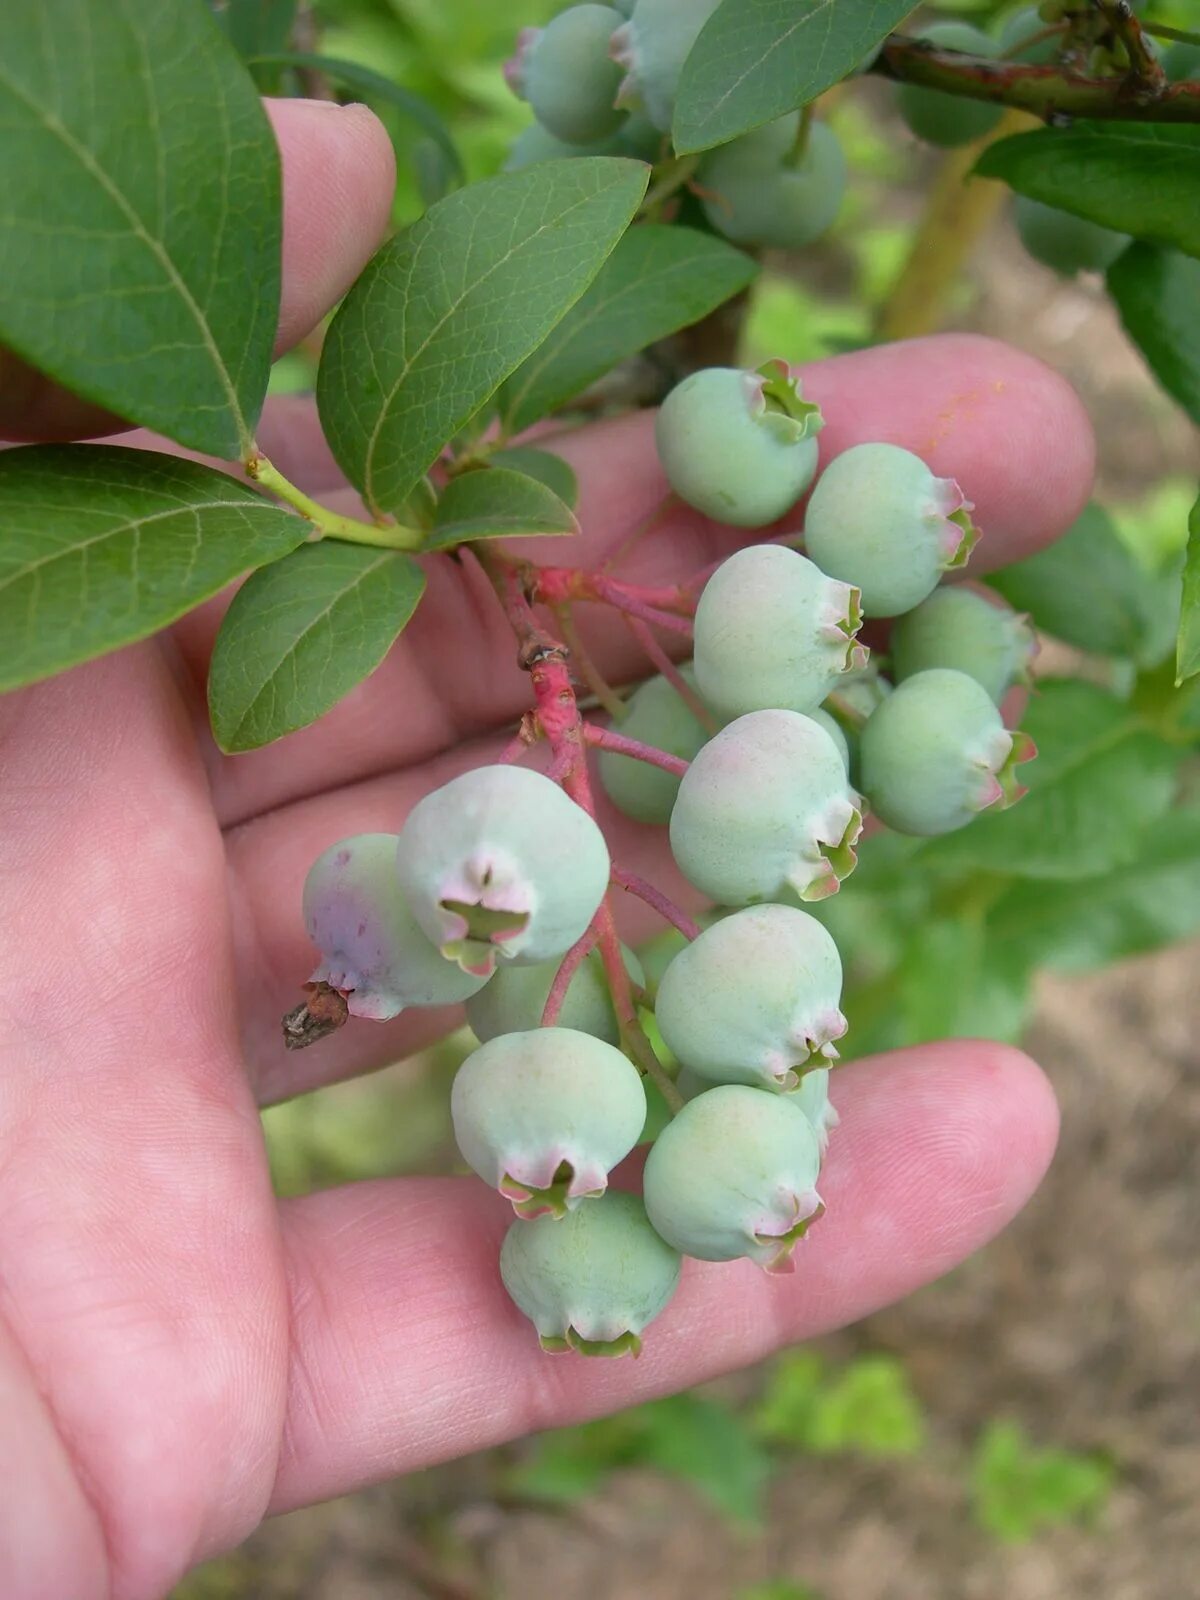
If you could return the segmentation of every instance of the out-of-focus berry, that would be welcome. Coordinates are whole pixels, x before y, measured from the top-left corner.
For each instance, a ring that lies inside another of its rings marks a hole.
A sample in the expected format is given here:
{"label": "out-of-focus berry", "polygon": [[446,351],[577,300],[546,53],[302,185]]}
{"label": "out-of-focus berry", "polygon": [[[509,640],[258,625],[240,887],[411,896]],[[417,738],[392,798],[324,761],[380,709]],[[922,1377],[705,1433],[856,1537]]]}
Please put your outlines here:
{"label": "out-of-focus berry", "polygon": [[[503,964],[483,988],[467,1002],[467,1021],[482,1044],[500,1036],[539,1028],[548,995],[561,965],[561,957],[531,965]],[[600,953],[594,950],[584,959],[568,985],[558,1019],[559,1026],[592,1035],[614,1046],[619,1042],[619,1029]],[[633,951],[622,946],[626,968],[635,986],[641,987],[643,980],[641,964]]]}
{"label": "out-of-focus berry", "polygon": [[671,128],[676,94],[683,65],[703,27],[721,0],[635,0],[626,22],[614,33],[610,47],[613,58],[625,72],[618,94],[618,104],[642,111],[656,127],[665,132]]}
{"label": "out-of-focus berry", "polygon": [[837,136],[827,124],[815,121],[808,129],[802,148],[794,151],[800,120],[797,112],[731,142],[708,155],[696,173],[706,215],[712,227],[732,241],[745,245],[794,250],[811,244],[831,229],[845,195],[847,172],[845,156]]}
{"label": "out-of-focus berry", "polygon": [[[625,715],[615,729],[621,735],[689,761],[711,736],[666,677],[658,675],[639,686],[629,699]],[[622,813],[637,821],[654,824],[667,824],[681,780],[670,773],[638,758],[601,750],[597,765],[600,780],[608,796]],[[686,682],[694,688],[697,683],[693,669],[686,665],[680,670]]]}
{"label": "out-of-focus berry", "polygon": [[955,586],[937,588],[924,602],[896,622],[889,642],[896,679],[902,681],[930,668],[943,667],[963,672],[977,681],[998,705],[1013,684],[1029,682],[1029,666],[1037,650],[1037,640],[1026,616],[966,588]]}
{"label": "out-of-focus berry", "polygon": [[[915,135],[929,143],[946,148],[967,144],[989,132],[1000,121],[1001,107],[905,82],[898,87],[897,105],[902,117]],[[915,36],[941,48],[975,56],[994,57],[1000,52],[999,42],[968,23],[946,20],[924,28]]]}
{"label": "out-of-focus berry", "polygon": [[572,6],[556,15],[543,29],[526,29],[519,35],[516,54],[505,66],[505,77],[515,92],[528,101],[539,123],[556,137],[574,145],[586,145],[616,133],[625,115],[614,103],[622,78],[621,70],[608,52],[614,31],[623,25],[623,16],[611,6],[587,3]]}

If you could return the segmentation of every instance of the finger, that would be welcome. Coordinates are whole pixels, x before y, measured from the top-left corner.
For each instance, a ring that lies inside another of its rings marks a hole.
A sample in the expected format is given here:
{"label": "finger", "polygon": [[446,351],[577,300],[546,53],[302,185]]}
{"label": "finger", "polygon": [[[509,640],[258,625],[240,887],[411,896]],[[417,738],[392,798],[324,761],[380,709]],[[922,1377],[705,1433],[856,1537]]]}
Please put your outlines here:
{"label": "finger", "polygon": [[[981,567],[1009,560],[1049,541],[1073,521],[1090,488],[1093,459],[1092,435],[1079,401],[1064,380],[1032,358],[989,339],[957,335],[881,347],[815,364],[804,373],[805,389],[820,399],[830,419],[821,437],[824,460],[855,442],[883,437],[921,451],[936,471],[961,481],[985,530]],[[398,765],[431,759],[464,738],[513,722],[528,703],[528,684],[516,667],[513,642],[488,586],[469,556],[459,563],[445,556],[428,558],[429,588],[415,618],[379,669],[331,714],[268,749],[222,762],[211,752],[211,775],[219,813],[226,824],[328,787],[331,773],[349,782]],[[611,554],[662,500],[667,487],[655,454],[652,416],[640,412],[557,437],[553,446],[579,473],[581,535],[574,539],[517,541],[514,547],[538,560],[588,566]],[[637,549],[624,570],[639,581],[678,581],[746,541],[746,532],[720,527],[678,505]],[[603,670],[617,682],[645,673],[645,659],[620,622],[585,606],[584,633]],[[204,608],[181,623],[179,639],[200,683],[224,602]]]}
{"label": "finger", "polygon": [[[283,278],[276,352],[284,351],[309,332],[356,278],[379,243],[387,226],[395,180],[394,156],[390,139],[376,116],[364,105],[339,106],[331,102],[291,99],[264,102],[279,144],[282,166],[283,230]],[[107,435],[126,427],[120,419],[66,391],[6,353],[0,382],[0,438],[19,440],[59,440]],[[158,436],[135,433],[122,442],[162,446]]]}
{"label": "finger", "polygon": [[294,1306],[289,1414],[271,1509],[281,1511],[533,1431],[578,1421],[702,1381],[759,1359],[777,1348],[851,1322],[944,1274],[1000,1231],[1030,1196],[1047,1167],[1056,1138],[1057,1116],[1049,1085],[1027,1056],[995,1043],[958,1040],[849,1065],[833,1081],[842,1119],[821,1178],[829,1212],[799,1249],[794,1278],[772,1278],[745,1262],[729,1265],[686,1264],[681,1291],[646,1336],[644,1354],[635,1362],[547,1356],[500,1284],[496,1252],[512,1211],[478,1182],[452,1179],[381,1182],[335,1189],[283,1205]]}

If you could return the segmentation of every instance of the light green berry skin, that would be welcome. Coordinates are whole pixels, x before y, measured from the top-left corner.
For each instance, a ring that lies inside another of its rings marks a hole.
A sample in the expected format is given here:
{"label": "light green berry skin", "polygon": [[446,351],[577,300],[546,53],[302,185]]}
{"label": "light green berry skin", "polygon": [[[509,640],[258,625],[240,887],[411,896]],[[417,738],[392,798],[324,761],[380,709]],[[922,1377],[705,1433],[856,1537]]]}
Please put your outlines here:
{"label": "light green berry skin", "polygon": [[824,469],[809,499],[805,520],[805,546],[809,556],[823,572],[859,588],[863,613],[869,617],[900,615],[918,605],[937,585],[944,572],[964,565],[974,534],[963,529],[951,516],[964,516],[968,506],[954,480],[937,478],[919,457],[900,447],[885,443],[855,445],[838,456]]}
{"label": "light green berry skin", "polygon": [[[715,150],[699,167],[696,180],[703,191],[703,209],[712,227],[727,238],[742,245],[793,250],[808,246],[830,230],[838,214],[846,190],[847,168],[845,156],[838,138],[825,122],[816,122],[810,127],[802,154],[793,166],[787,159],[796,136],[800,114],[794,113]],[[779,129],[779,138],[765,137],[772,129]]]}
{"label": "light green berry skin", "polygon": [[730,557],[712,574],[700,596],[694,621],[695,677],[705,700],[727,719],[761,709],[786,709],[811,715],[847,671],[866,662],[866,650],[853,642],[861,622],[857,590],[824,574],[813,562],[783,545],[751,545]]}
{"label": "light green berry skin", "polygon": [[826,731],[838,749],[848,774],[851,764],[851,752],[847,737],[841,726],[830,712],[821,707],[808,713],[811,719]]}
{"label": "light green berry skin", "polygon": [[657,1233],[681,1253],[706,1261],[725,1261],[746,1257],[771,1270],[789,1270],[791,1244],[822,1206],[816,1189],[820,1168],[820,1139],[808,1115],[788,1097],[768,1094],[744,1085],[721,1085],[690,1100],[660,1134],[647,1157],[643,1183],[645,1209]]}
{"label": "light green berry skin", "polygon": [[795,1090],[806,1070],[823,1066],[838,1054],[832,1042],[845,1032],[846,1020],[839,1009],[843,972],[836,945],[825,927],[807,912],[784,905],[770,904],[741,910],[706,929],[672,961],[660,981],[654,1011],[662,1037],[674,1056],[686,1067],[715,1083],[749,1084],[774,1090]]}
{"label": "light green berry skin", "polygon": [[378,1020],[389,1019],[409,1007],[457,1004],[481,990],[487,979],[463,972],[456,963],[447,961],[427,937],[407,904],[395,875],[396,834],[365,834],[339,841],[319,856],[307,875],[303,893],[304,924],[323,958],[310,977],[343,991],[352,1015]]}
{"label": "light green berry skin", "polygon": [[558,1026],[499,1036],[478,1047],[460,1066],[452,1087],[451,1110],[456,1141],[465,1160],[484,1181],[517,1200],[530,1191],[549,1191],[562,1164],[567,1162],[573,1174],[564,1197],[567,1208],[606,1189],[608,1172],[635,1146],[645,1121],[646,1099],[639,1072],[619,1049],[589,1034]]}
{"label": "light green berry skin", "polygon": [[1012,13],[1004,20],[997,37],[997,54],[1005,58],[1032,64],[1049,65],[1055,62],[1059,53],[1060,37],[1050,36],[1017,52],[1014,47],[1045,29],[1046,23],[1040,18],[1038,5],[1027,5]]}
{"label": "light green berry skin", "polygon": [[[897,93],[897,105],[901,115],[913,133],[926,142],[946,149],[967,144],[989,132],[1003,115],[1001,108],[912,84],[901,84]],[[995,57],[999,52],[999,42],[968,23],[946,21],[922,29],[917,36],[943,48],[983,57]]]}
{"label": "light green berry skin", "polygon": [[975,679],[946,667],[926,670],[902,682],[871,716],[860,735],[861,782],[875,816],[896,831],[918,836],[935,836],[967,826],[984,806],[1003,799],[997,776],[1012,748],[1012,735],[1005,729],[993,700]]}
{"label": "light green berry skin", "polygon": [[[812,1124],[817,1136],[822,1157],[828,1146],[831,1133],[839,1124],[840,1118],[829,1097],[830,1068],[818,1068],[804,1073],[798,1088],[789,1094],[790,1102],[801,1109]],[[713,1088],[712,1081],[682,1065],[675,1080],[677,1090],[686,1103]],[[775,1092],[772,1088],[763,1092]]]}
{"label": "light green berry skin", "polygon": [[833,893],[855,862],[853,846],[862,827],[858,798],[850,789],[841,754],[829,734],[809,717],[786,710],[765,710],[747,714],[730,723],[700,751],[683,779],[670,822],[670,842],[676,862],[691,883],[718,903],[735,907],[777,899],[789,888],[803,900],[816,900]]}
{"label": "light green berry skin", "polygon": [[[552,984],[561,964],[560,957],[532,965],[507,965],[500,968],[486,985],[467,1002],[467,1022],[481,1043],[506,1035],[538,1028]],[[559,1026],[586,1033],[615,1046],[619,1041],[619,1028],[599,951],[593,951],[586,957],[568,985],[558,1019]],[[635,985],[641,987],[643,980],[642,966],[634,952],[622,946],[625,964]]]}
{"label": "light green berry skin", "polygon": [[810,483],[817,467],[818,447],[812,420],[801,422],[765,405],[761,375],[735,368],[707,368],[689,375],[668,394],[657,414],[655,432],[658,455],[671,486],[687,502],[718,522],[743,527],[763,527],[788,511]]}
{"label": "light green berry skin", "polygon": [[[626,713],[615,729],[622,735],[690,761],[709,738],[709,731],[700,723],[669,680],[660,675],[646,681],[636,689],[628,701]],[[679,778],[647,762],[610,751],[600,751],[597,764],[601,785],[622,814],[642,823],[666,825],[678,791]],[[685,680],[694,689],[696,685],[695,673],[689,665],[680,669]]]}
{"label": "light green berry skin", "polygon": [[1030,255],[1060,276],[1070,277],[1081,271],[1104,271],[1130,243],[1129,236],[1018,194],[1014,201],[1014,220],[1023,244]]}
{"label": "light green berry skin", "polygon": [[503,171],[514,171],[548,160],[604,155],[623,156],[650,161],[657,160],[663,136],[639,113],[628,115],[615,134],[587,144],[573,144],[557,138],[535,121],[518,134],[503,165]]}
{"label": "light green berry skin", "polygon": [[859,737],[863,724],[883,698],[892,691],[893,684],[882,675],[876,666],[869,663],[864,669],[846,674],[833,691],[819,717],[814,714],[814,720],[828,719],[838,729],[851,783],[854,788],[861,789],[859,765]]}
{"label": "light green berry skin", "polygon": [[574,145],[586,145],[615,134],[624,119],[624,111],[614,104],[622,77],[621,69],[608,53],[613,32],[624,23],[621,13],[606,5],[580,3],[557,14],[519,53],[517,69],[521,90],[540,124],[556,137]]}
{"label": "light green berry skin", "polygon": [[585,932],[607,889],[610,866],[605,840],[596,822],[545,775],[511,765],[493,765],[466,772],[422,799],[409,815],[399,837],[395,862],[402,890],[426,935],[441,949],[464,936],[463,918],[443,904],[448,900],[528,917],[519,931],[493,944],[487,958],[533,963],[563,955]]}
{"label": "light green berry skin", "polygon": [[1014,683],[1027,681],[1028,668],[1037,650],[1037,640],[1026,617],[963,587],[942,587],[895,623],[890,638],[891,661],[896,677],[900,682],[932,667],[950,668],[967,674],[980,684],[997,705]]}
{"label": "light green berry skin", "polygon": [[640,1198],[612,1190],[601,1199],[575,1209],[560,1219],[545,1217],[512,1224],[500,1252],[500,1274],[510,1298],[534,1324],[544,1348],[554,1352],[570,1349],[589,1355],[637,1354],[642,1332],[666,1307],[679,1284],[681,1257],[652,1229]]}
{"label": "light green berry skin", "polygon": [[627,20],[614,36],[611,46],[614,58],[626,71],[618,96],[619,104],[642,110],[657,129],[670,130],[680,75],[685,61],[709,17],[721,0],[635,0]]}

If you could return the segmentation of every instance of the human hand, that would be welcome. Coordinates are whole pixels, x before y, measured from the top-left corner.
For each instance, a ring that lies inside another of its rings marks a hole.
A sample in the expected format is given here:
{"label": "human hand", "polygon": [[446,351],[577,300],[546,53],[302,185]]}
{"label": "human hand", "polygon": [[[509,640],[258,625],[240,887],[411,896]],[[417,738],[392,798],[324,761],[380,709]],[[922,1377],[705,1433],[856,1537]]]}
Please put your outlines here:
{"label": "human hand", "polygon": [[[277,1204],[271,1194],[256,1103],[385,1064],[454,1023],[446,1012],[350,1026],[313,1052],[285,1055],[277,1023],[312,961],[297,914],[302,876],[318,851],[343,834],[397,828],[416,799],[459,769],[494,759],[528,698],[509,634],[480,575],[439,555],[421,611],[380,670],[324,721],[265,751],[225,760],[207,737],[202,675],[221,604],[204,607],[164,637],[0,700],[0,967],[7,1008],[0,1099],[0,1563],[7,1600],[156,1600],[189,1565],[244,1538],[263,1516],[435,1461],[691,1384],[858,1317],[945,1272],[995,1234],[1023,1204],[1048,1164],[1057,1126],[1052,1096],[1037,1068],[1016,1050],[979,1041],[938,1044],[855,1064],[833,1080],[842,1125],[821,1183],[829,1214],[805,1244],[793,1279],[768,1279],[746,1261],[715,1269],[694,1262],[638,1363],[547,1358],[500,1286],[495,1251],[512,1211],[475,1181],[415,1179],[358,1184]],[[902,442],[968,487],[985,534],[973,571],[1037,548],[1072,521],[1091,482],[1091,433],[1070,390],[1038,363],[982,339],[949,337],[859,353],[808,368],[804,388],[826,411],[823,459],[861,439]],[[385,223],[391,160],[382,131],[364,114],[292,105],[275,110],[287,177],[285,330],[295,339],[356,275]],[[647,416],[629,416],[554,441],[581,478],[579,558],[593,562],[618,545],[664,492]],[[271,407],[260,443],[285,473],[342,510],[351,508],[306,402],[288,399]],[[630,577],[687,573],[734,548],[737,537],[681,510],[639,547]],[[630,869],[677,886],[661,836],[606,811],[600,820]],[[615,679],[637,668],[622,632],[599,625],[588,640]],[[57,396],[45,396],[40,430],[80,428]]]}

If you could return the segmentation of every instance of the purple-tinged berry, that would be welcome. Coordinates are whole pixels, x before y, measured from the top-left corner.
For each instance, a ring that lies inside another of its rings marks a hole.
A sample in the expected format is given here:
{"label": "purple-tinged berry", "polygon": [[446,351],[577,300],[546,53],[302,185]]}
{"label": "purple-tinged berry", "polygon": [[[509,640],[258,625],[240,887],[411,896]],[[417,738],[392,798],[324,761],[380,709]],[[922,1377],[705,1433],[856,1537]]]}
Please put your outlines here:
{"label": "purple-tinged berry", "polygon": [[936,477],[919,457],[895,444],[869,443],[851,447],[833,460],[820,476],[808,503],[805,521],[805,547],[810,558],[826,573],[860,589],[863,613],[868,617],[901,615],[917,605],[934,590],[944,572],[964,567],[979,536],[969,517],[971,506],[954,480]]}
{"label": "purple-tinged berry", "polygon": [[[624,716],[615,728],[621,735],[689,761],[711,736],[669,680],[660,674],[639,686],[630,697]],[[600,751],[597,766],[601,784],[612,801],[623,814],[639,822],[664,825],[668,822],[680,781],[675,775],[640,759],[608,751]],[[690,687],[695,688],[695,673],[687,664],[680,671]]]}
{"label": "purple-tinged berry", "polygon": [[821,1155],[820,1138],[809,1116],[790,1097],[768,1094],[745,1085],[721,1085],[688,1102],[660,1134],[650,1152],[643,1177],[646,1212],[658,1234],[681,1253],[703,1260],[724,1261],[747,1257],[770,1271],[790,1271],[792,1247],[824,1209],[817,1190]]}
{"label": "purple-tinged berry", "polygon": [[427,936],[465,971],[489,977],[499,959],[533,963],[563,955],[585,932],[604,895],[609,879],[609,854],[597,823],[550,779],[529,769],[494,764],[461,775],[422,799],[409,816],[399,838],[396,860],[401,887]]}
{"label": "purple-tinged berry", "polygon": [[739,911],[708,928],[674,958],[660,981],[655,1004],[655,1017],[666,1045],[683,1065],[714,1083],[745,1084],[776,1090],[795,1090],[805,1073],[827,1066],[838,1054],[833,1042],[845,1032],[847,1022],[840,1009],[842,966],[835,942],[824,926],[808,913],[785,905],[769,904]]}
{"label": "purple-tinged berry", "polygon": [[615,1356],[640,1353],[642,1332],[664,1310],[679,1284],[681,1257],[652,1229],[640,1198],[612,1190],[597,1201],[578,1208],[563,1217],[514,1222],[504,1240],[500,1255],[500,1273],[509,1296],[536,1328],[542,1348],[552,1354],[572,1350],[585,1355]]}
{"label": "purple-tinged berry", "polygon": [[1030,683],[1029,668],[1038,648],[1036,636],[1026,616],[967,588],[955,586],[937,588],[925,601],[897,621],[890,636],[891,659],[898,682],[930,668],[943,667],[963,672],[977,681],[998,705],[1012,685]]}
{"label": "purple-tinged berry", "polygon": [[992,698],[976,680],[950,668],[933,668],[907,679],[877,708],[861,732],[861,781],[873,810],[884,823],[899,832],[919,836],[934,836],[960,829],[987,807],[1002,809],[1023,795],[1014,768],[1037,753],[1028,735],[1007,731]]}
{"label": "purple-tinged berry", "polygon": [[[532,965],[504,964],[484,987],[467,1002],[467,1021],[482,1044],[503,1035],[524,1032],[539,1027],[549,993],[561,965],[561,957]],[[559,1026],[595,1036],[613,1046],[619,1042],[619,1028],[600,953],[594,950],[585,958],[569,982],[557,1020]],[[622,947],[626,968],[635,986],[641,987],[643,980],[641,964],[633,951]]]}
{"label": "purple-tinged berry", "polygon": [[587,145],[616,133],[624,119],[624,111],[614,104],[622,79],[621,67],[610,57],[610,39],[625,19],[610,6],[587,3],[573,6],[555,16],[545,27],[521,30],[515,55],[505,66],[505,76],[512,90],[529,102],[539,123],[554,136],[572,145]]}
{"label": "purple-tinged berry", "polygon": [[303,892],[303,915],[309,935],[322,954],[310,981],[326,983],[344,993],[351,1015],[386,1021],[408,1007],[457,1004],[480,991],[487,979],[465,972],[433,946],[411,911],[395,876],[396,835],[366,834],[339,841],[324,852],[309,870]]}
{"label": "purple-tinged berry", "polygon": [[854,847],[863,826],[860,802],[849,786],[841,753],[826,730],[805,715],[785,710],[763,710],[737,718],[705,745],[684,775],[671,819],[670,838],[675,861],[692,884],[720,904],[738,906],[778,899],[788,888],[804,901],[819,900],[835,892],[856,861]]}
{"label": "purple-tinged berry", "polygon": [[725,718],[763,709],[785,709],[811,715],[844,675],[865,666],[868,651],[855,641],[862,620],[857,589],[825,575],[813,562],[783,545],[751,545],[728,558],[711,576],[701,594],[695,617],[695,673],[704,698]]}

